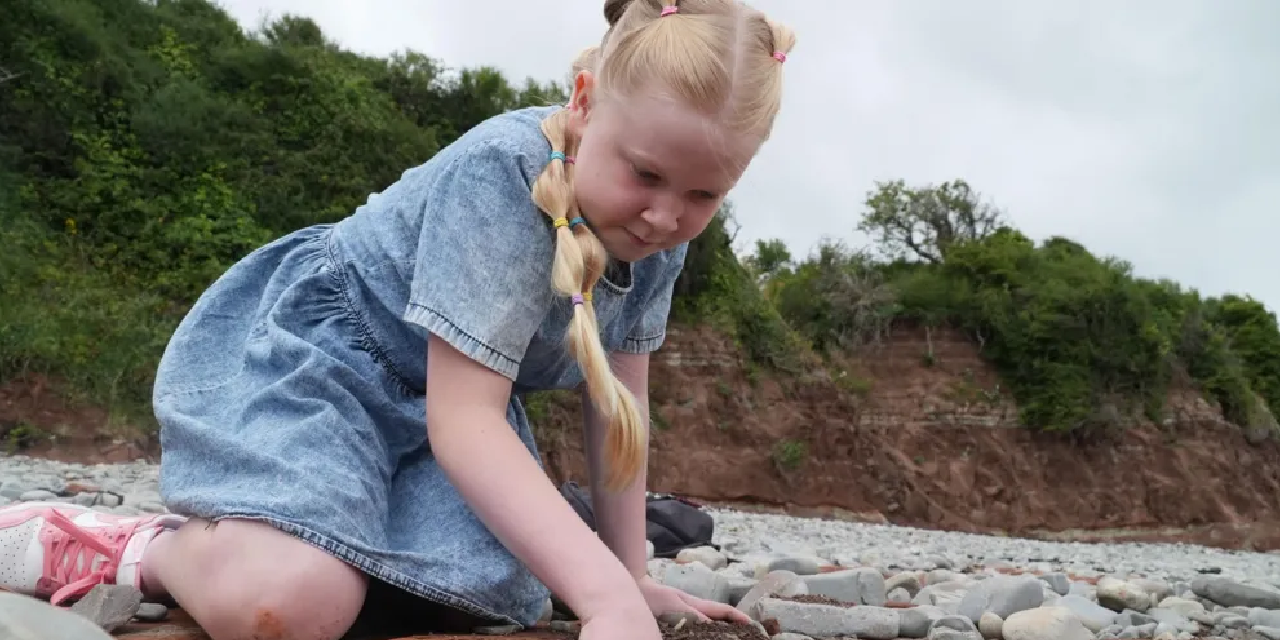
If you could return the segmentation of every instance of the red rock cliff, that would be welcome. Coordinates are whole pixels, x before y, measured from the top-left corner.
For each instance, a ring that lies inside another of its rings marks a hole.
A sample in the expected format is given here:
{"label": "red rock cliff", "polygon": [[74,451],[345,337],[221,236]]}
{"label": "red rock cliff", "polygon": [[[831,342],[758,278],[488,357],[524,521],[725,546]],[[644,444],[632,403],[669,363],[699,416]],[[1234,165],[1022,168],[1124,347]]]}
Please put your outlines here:
{"label": "red rock cliff", "polygon": [[[745,364],[731,344],[710,330],[675,330],[652,364],[654,431],[650,467],[651,490],[677,493],[712,502],[771,507],[797,513],[837,515],[925,527],[1035,535],[1076,531],[1072,538],[1171,539],[1253,549],[1280,549],[1280,442],[1252,445],[1213,408],[1193,392],[1171,396],[1167,425],[1136,425],[1108,442],[1079,444],[1019,427],[1015,403],[971,341],[955,331],[923,331],[904,328],[854,362],[846,376],[799,379],[767,374]],[[557,404],[537,422],[549,473],[554,480],[585,480],[576,409],[567,402]],[[932,343],[932,365],[924,358]]]}

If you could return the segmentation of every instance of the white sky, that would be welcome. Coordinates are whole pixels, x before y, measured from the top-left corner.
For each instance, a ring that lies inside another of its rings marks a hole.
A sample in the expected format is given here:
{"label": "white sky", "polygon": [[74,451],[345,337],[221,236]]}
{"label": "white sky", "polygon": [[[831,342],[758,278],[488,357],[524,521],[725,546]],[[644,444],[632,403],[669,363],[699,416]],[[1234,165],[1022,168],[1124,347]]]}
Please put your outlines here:
{"label": "white sky", "polygon": [[[741,249],[758,238],[780,238],[801,258],[825,235],[860,246],[867,240],[854,230],[873,182],[900,178],[913,185],[962,178],[1004,211],[1017,227],[1034,238],[1064,234],[1096,252],[1132,261],[1141,276],[1168,277],[1211,294],[1245,292],[1280,310],[1280,116],[1280,3],[1275,0],[1039,0],[1032,2],[981,0],[755,0],[754,5],[797,30],[799,42],[786,63],[787,96],[773,137],[732,195],[739,216]],[[411,48],[455,66],[493,65],[515,82],[562,80],[574,55],[603,34],[602,0],[515,1],[507,0],[216,0],[248,29],[285,12],[309,16],[346,48],[376,56]]]}

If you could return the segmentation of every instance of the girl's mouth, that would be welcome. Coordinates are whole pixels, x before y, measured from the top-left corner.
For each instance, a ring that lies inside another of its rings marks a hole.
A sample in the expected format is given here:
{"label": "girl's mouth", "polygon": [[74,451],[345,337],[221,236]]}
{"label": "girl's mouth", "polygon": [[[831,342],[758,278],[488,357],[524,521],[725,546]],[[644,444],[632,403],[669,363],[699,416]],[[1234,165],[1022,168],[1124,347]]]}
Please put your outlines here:
{"label": "girl's mouth", "polygon": [[648,246],[653,244],[644,240],[635,234],[624,228],[624,230],[634,243],[640,246]]}

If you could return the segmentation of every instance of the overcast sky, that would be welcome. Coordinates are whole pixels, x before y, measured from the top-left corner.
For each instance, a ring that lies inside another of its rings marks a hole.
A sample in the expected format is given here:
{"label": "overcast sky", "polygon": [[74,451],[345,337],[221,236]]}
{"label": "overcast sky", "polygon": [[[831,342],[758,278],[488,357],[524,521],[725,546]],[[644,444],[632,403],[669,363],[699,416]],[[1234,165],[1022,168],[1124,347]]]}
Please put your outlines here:
{"label": "overcast sky", "polygon": [[[801,257],[823,236],[864,244],[854,228],[874,181],[900,178],[914,185],[964,178],[1032,237],[1069,236],[1094,251],[1130,260],[1141,275],[1172,278],[1209,294],[1244,291],[1280,310],[1280,0],[1037,0],[926,0],[756,0],[753,4],[796,29],[799,43],[786,63],[787,95],[774,135],[731,196],[740,215],[742,249],[759,238],[781,238]],[[573,56],[603,33],[602,0],[216,0],[248,28],[286,12],[311,16],[331,38],[354,50],[379,56],[408,47],[454,66],[496,65],[514,79],[563,80]]]}

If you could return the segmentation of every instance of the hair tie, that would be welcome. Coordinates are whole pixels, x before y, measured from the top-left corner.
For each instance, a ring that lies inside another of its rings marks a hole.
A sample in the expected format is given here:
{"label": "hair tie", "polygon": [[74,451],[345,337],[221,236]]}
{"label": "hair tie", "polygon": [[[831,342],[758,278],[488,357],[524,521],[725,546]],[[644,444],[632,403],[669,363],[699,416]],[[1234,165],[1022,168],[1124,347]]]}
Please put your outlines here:
{"label": "hair tie", "polygon": [[580,216],[578,216],[569,221],[570,228],[573,228],[579,225],[585,225],[586,222],[584,218]]}
{"label": "hair tie", "polygon": [[787,58],[786,53],[781,51],[776,51],[771,55],[780,62],[785,62]]}
{"label": "hair tie", "polygon": [[584,302],[584,296],[581,294],[573,294],[571,299],[574,305],[582,305]]}
{"label": "hair tie", "polygon": [[564,217],[558,217],[553,220],[553,224],[555,228],[568,227],[569,223],[568,219]]}
{"label": "hair tie", "polygon": [[661,12],[660,17],[664,17],[678,12],[678,6],[673,4],[664,6]]}

